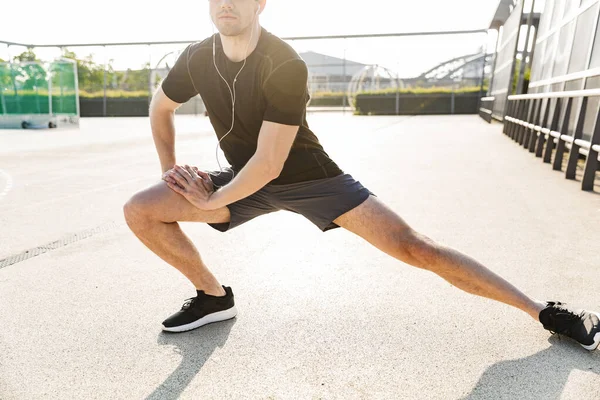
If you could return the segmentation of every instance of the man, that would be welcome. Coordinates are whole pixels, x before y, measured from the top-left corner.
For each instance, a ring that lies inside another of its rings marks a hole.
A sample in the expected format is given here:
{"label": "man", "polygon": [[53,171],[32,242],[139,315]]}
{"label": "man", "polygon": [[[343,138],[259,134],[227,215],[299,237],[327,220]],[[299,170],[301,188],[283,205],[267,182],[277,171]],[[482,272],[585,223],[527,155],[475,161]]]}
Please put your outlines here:
{"label": "man", "polygon": [[[150,112],[151,127],[165,180],[135,195],[124,206],[125,219],[134,233],[149,249],[180,271],[195,285],[197,296],[186,300],[181,309],[163,322],[163,330],[177,332],[194,329],[206,324],[233,318],[237,313],[231,288],[220,284],[203,262],[196,248],[179,227],[177,221],[194,221],[207,223],[215,229],[225,232],[261,215],[280,210],[286,210],[301,214],[323,231],[342,227],[360,236],[373,245],[402,262],[434,272],[455,286],[470,293],[502,302],[526,312],[546,329],[572,338],[589,350],[594,350],[600,342],[600,313],[572,309],[559,302],[543,302],[531,298],[472,258],[437,243],[415,231],[372,193],[339,168],[329,157],[306,122],[307,84],[308,71],[304,62],[290,46],[260,26],[259,17],[267,0],[209,0],[210,15],[219,32],[203,41],[187,47],[153,97]],[[206,173],[195,167],[177,165],[174,149],[174,110],[197,94],[201,95],[225,156],[232,167],[228,170]]]}

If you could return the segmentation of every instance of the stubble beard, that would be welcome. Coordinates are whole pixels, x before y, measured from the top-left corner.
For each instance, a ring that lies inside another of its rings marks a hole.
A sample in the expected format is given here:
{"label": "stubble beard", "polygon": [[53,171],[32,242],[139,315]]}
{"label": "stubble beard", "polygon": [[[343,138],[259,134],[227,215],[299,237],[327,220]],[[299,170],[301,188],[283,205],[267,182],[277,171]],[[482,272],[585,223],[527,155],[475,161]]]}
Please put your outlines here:
{"label": "stubble beard", "polygon": [[252,27],[252,23],[249,24],[249,25],[245,27],[237,26],[233,26],[224,24],[223,26],[219,27],[218,28],[219,33],[224,36],[229,37],[234,37],[238,36],[243,35],[247,32],[249,32]]}

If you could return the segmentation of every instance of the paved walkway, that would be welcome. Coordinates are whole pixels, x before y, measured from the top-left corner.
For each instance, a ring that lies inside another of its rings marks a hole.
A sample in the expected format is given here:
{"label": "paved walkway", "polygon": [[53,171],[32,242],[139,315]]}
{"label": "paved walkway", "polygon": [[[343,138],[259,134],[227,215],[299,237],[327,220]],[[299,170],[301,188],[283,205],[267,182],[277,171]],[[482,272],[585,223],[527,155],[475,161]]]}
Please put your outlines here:
{"label": "paved walkway", "polygon": [[[300,216],[282,212],[262,217],[223,235],[202,224],[182,224],[217,277],[235,290],[238,318],[182,334],[162,334],[160,322],[181,307],[183,300],[194,295],[193,287],[174,269],[146,249],[126,227],[121,206],[134,193],[159,180],[160,169],[146,118],[83,119],[79,131],[0,131],[0,357],[0,399],[595,399],[600,398],[600,351],[590,353],[567,339],[559,340],[520,310],[462,292],[434,274],[400,263],[341,229],[323,234]],[[330,155],[413,226],[434,239],[473,256],[532,296],[541,299],[555,299],[600,310],[598,246],[600,239],[600,195],[580,191],[578,182],[568,181],[503,135],[499,124],[489,125],[476,116],[372,117],[316,113],[308,119]],[[205,118],[177,117],[179,162],[215,169],[215,140]]]}

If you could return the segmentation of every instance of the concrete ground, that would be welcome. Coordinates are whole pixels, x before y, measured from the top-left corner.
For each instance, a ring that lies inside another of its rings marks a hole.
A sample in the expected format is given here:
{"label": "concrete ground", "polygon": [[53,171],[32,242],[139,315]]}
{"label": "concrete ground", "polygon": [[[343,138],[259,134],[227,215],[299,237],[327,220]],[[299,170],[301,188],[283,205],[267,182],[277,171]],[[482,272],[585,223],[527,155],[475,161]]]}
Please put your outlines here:
{"label": "concrete ground", "polygon": [[[559,340],[526,314],[509,306],[462,292],[434,274],[402,264],[342,229],[323,233],[300,216],[282,212],[261,217],[224,235],[199,222],[181,224],[221,283],[232,286],[239,312],[235,319],[176,335],[161,332],[161,321],[179,309],[185,299],[195,295],[193,286],[177,271],[148,250],[125,225],[122,206],[134,193],[160,181],[160,169],[147,118],[82,119],[80,129],[65,131],[0,131],[0,399],[567,399],[600,399],[600,350],[590,353],[566,338]],[[600,196],[580,190],[580,182],[569,181],[503,135],[499,124],[488,124],[474,116],[371,117],[321,113],[309,115],[309,122],[331,156],[420,232],[477,259],[536,299],[561,301],[600,311],[599,290]],[[178,116],[177,160],[207,169],[216,168],[214,135],[206,118]]]}

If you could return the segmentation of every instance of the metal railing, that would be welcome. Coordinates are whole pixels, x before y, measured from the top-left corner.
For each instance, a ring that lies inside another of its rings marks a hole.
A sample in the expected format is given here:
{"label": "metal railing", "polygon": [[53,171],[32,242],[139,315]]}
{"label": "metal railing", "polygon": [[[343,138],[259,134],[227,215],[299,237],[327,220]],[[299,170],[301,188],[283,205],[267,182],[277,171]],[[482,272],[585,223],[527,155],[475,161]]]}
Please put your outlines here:
{"label": "metal railing", "polygon": [[[584,140],[584,127],[589,98],[600,98],[600,89],[583,90],[508,96],[507,114],[504,119],[504,133],[537,157],[542,158],[544,163],[552,163],[553,170],[562,171],[564,156],[568,152],[568,160],[565,173],[566,179],[575,180],[579,158],[585,158],[585,164],[581,185],[582,190],[593,191],[596,172],[599,166],[600,138],[600,113],[596,109],[595,121],[590,140]],[[569,126],[573,116],[575,116],[574,130],[572,135],[569,134]],[[577,110],[574,105],[575,99],[581,100]]]}
{"label": "metal railing", "polygon": [[491,123],[492,119],[493,109],[493,105],[495,98],[496,97],[490,96],[488,97],[484,97],[480,99],[480,103],[479,112],[480,117],[487,121],[489,123]]}

